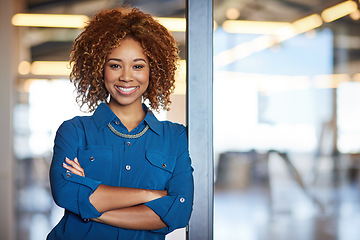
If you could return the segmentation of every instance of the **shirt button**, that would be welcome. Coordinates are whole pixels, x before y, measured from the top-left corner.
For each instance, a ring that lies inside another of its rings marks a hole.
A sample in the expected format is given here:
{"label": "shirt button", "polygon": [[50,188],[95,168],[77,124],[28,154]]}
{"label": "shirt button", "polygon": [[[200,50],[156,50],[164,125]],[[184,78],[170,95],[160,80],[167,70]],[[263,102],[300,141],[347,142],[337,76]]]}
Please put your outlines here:
{"label": "shirt button", "polygon": [[183,203],[185,202],[185,198],[181,197],[183,198],[180,198],[180,202]]}
{"label": "shirt button", "polygon": [[117,119],[115,122],[116,125],[119,125],[120,123],[119,119],[118,121]]}
{"label": "shirt button", "polygon": [[93,157],[92,155],[89,159],[91,160],[89,161],[94,161],[95,159],[94,155]]}
{"label": "shirt button", "polygon": [[166,168],[166,164],[164,162],[162,165],[163,168]]}
{"label": "shirt button", "polygon": [[83,222],[87,223],[91,220],[87,218],[86,218],[82,220],[84,221]]}
{"label": "shirt button", "polygon": [[127,146],[131,146],[131,142],[127,142],[127,144],[126,142]]}
{"label": "shirt button", "polygon": [[71,177],[71,175],[72,174],[68,173],[67,172],[66,177],[70,178],[68,177]]}
{"label": "shirt button", "polygon": [[126,167],[126,170],[130,170],[131,168],[131,166],[130,165],[126,165],[125,169]]}

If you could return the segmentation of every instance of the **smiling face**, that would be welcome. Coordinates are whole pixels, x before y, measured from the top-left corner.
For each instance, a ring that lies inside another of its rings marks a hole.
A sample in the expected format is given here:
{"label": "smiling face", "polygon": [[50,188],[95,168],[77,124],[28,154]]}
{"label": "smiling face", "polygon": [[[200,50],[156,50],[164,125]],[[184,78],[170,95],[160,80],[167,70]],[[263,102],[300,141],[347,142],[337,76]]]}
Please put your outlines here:
{"label": "smiling face", "polygon": [[122,107],[141,107],[143,93],[145,92],[149,84],[149,70],[150,70],[148,57],[144,53],[140,43],[131,38],[127,38],[122,40],[119,47],[115,48],[109,55],[104,66],[104,74],[105,86],[110,95],[110,100],[109,104],[110,108],[115,107],[115,108]]}

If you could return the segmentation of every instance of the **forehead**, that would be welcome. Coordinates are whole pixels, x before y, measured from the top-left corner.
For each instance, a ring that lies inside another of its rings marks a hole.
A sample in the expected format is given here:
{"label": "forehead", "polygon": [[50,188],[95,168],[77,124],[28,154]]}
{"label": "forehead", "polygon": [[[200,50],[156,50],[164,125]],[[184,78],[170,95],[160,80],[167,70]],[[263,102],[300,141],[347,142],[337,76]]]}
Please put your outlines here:
{"label": "forehead", "polygon": [[144,52],[144,50],[140,42],[135,40],[132,38],[125,38],[119,42],[119,45],[114,48],[109,55],[120,54],[131,54],[145,55]]}

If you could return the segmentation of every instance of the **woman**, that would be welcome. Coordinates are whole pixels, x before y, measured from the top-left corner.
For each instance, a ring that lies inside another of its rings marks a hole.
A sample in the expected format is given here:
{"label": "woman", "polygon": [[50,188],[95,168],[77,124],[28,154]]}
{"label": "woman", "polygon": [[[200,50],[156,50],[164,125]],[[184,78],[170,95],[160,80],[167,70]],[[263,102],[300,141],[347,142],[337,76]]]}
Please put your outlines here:
{"label": "woman", "polygon": [[71,54],[72,71],[70,76],[78,92],[78,101],[95,113],[91,116],[77,117],[65,122],[59,127],[55,139],[53,158],[50,170],[50,182],[54,201],[65,210],[64,216],[49,234],[47,239],[165,239],[165,235],[175,229],[185,227],[188,223],[192,209],[193,199],[193,182],[191,162],[188,152],[186,130],[184,126],[166,121],[159,122],[142,101],[148,100],[151,108],[157,111],[161,108],[168,109],[170,102],[169,95],[173,92],[178,49],[175,41],[166,29],[150,16],[135,8],[118,8],[100,12],[89,23],[75,41]]}

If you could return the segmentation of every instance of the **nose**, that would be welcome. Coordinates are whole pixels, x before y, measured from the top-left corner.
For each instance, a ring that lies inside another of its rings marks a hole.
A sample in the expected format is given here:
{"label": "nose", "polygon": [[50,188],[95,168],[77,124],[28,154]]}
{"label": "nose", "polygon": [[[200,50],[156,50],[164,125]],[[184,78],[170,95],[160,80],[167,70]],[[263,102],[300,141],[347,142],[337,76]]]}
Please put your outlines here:
{"label": "nose", "polygon": [[122,72],[121,71],[120,79],[118,80],[127,82],[129,81],[132,81],[132,73],[131,69],[127,68],[124,68]]}

